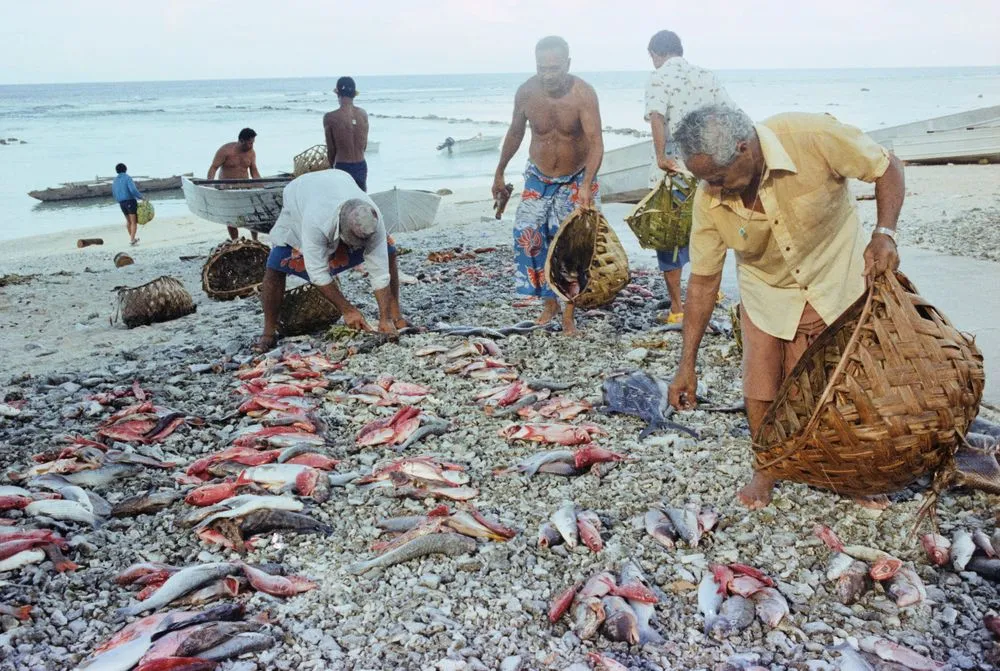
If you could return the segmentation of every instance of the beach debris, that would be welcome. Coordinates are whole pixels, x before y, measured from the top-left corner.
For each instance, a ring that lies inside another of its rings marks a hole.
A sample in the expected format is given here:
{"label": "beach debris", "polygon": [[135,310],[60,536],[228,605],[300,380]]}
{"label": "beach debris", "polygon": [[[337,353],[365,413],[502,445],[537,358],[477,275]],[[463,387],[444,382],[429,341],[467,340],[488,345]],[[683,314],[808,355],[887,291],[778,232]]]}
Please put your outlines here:
{"label": "beach debris", "polygon": [[117,268],[121,268],[130,265],[134,264],[134,259],[129,255],[123,252],[120,252],[115,255],[113,260],[114,264]]}
{"label": "beach debris", "polygon": [[99,245],[103,245],[104,243],[103,238],[81,238],[83,239],[78,239],[76,244],[78,248],[82,248],[90,246]]}
{"label": "beach debris", "polygon": [[641,370],[628,373],[620,373],[609,376],[602,385],[603,404],[597,411],[608,414],[621,414],[634,415],[645,421],[647,425],[639,434],[640,441],[655,431],[669,429],[682,432],[697,438],[697,432],[669,420],[673,414],[673,409],[668,402],[668,382],[652,376]]}

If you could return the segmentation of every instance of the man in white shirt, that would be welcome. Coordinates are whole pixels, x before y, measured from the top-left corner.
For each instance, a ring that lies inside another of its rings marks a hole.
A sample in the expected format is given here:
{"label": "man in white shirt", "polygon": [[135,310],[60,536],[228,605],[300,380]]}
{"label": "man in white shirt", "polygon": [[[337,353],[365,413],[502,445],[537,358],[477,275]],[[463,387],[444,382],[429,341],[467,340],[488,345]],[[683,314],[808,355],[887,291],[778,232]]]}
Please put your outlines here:
{"label": "man in white shirt", "polygon": [[311,282],[339,309],[347,326],[363,330],[372,330],[359,310],[343,296],[334,277],[352,267],[365,264],[379,309],[378,332],[391,334],[408,325],[399,308],[399,282],[394,243],[386,232],[381,213],[368,195],[357,186],[353,178],[343,171],[328,169],[303,175],[291,181],[284,189],[282,211],[269,234],[272,245],[261,290],[265,326],[255,349],[265,351],[274,347],[277,339],[277,321],[284,294],[286,275],[293,274]]}
{"label": "man in white shirt", "polygon": [[[661,30],[650,39],[648,51],[655,69],[646,87],[645,104],[645,120],[650,123],[653,137],[654,155],[652,159],[649,182],[651,188],[658,186],[664,176],[686,171],[672,137],[685,115],[697,109],[711,105],[736,106],[712,72],[690,64],[683,57],[683,47],[680,39],[673,31]],[[681,276],[683,267],[689,262],[688,246],[672,250],[657,251],[658,268],[663,272],[671,302],[670,312],[660,320],[668,324],[682,323]]]}

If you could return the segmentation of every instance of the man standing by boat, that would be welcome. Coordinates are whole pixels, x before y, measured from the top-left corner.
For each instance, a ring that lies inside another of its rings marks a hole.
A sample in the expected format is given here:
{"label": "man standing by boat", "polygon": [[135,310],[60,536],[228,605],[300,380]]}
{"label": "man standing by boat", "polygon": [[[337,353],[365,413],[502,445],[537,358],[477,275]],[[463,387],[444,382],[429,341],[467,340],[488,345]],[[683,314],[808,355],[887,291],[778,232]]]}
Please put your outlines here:
{"label": "man standing by boat", "polygon": [[140,241],[136,237],[138,223],[137,219],[138,203],[143,197],[137,188],[133,180],[127,173],[127,166],[123,163],[118,163],[116,167],[116,177],[112,184],[112,195],[119,204],[126,220],[127,231],[130,237],[130,244],[134,246]]}
{"label": "man standing by boat", "polygon": [[[714,309],[727,249],[735,251],[741,299],[741,325],[743,336],[743,389],[751,436],[755,436],[782,383],[809,345],[864,293],[866,280],[899,266],[894,234],[905,193],[903,168],[899,160],[855,127],[844,125],[828,114],[789,113],[777,115],[755,125],[742,110],[712,105],[694,111],[684,118],[674,134],[688,169],[702,181],[695,195],[691,249],[691,271],[686,300],[681,361],[669,391],[670,404],[681,410],[696,406],[696,359],[700,342]],[[877,220],[871,239],[866,242],[848,185],[848,178],[875,183]],[[751,482],[737,494],[742,503],[753,510],[769,504],[775,479],[757,470]],[[863,500],[864,505],[884,505],[883,501]]]}
{"label": "man standing by boat", "polygon": [[335,278],[339,274],[364,262],[379,309],[378,332],[391,334],[408,325],[399,308],[399,280],[394,243],[386,232],[381,213],[370,198],[360,189],[349,175],[337,170],[325,170],[305,174],[291,181],[284,189],[282,210],[269,235],[273,247],[268,257],[261,293],[265,327],[255,349],[266,351],[275,347],[277,322],[285,290],[286,274],[293,274],[314,284],[340,311],[347,326],[362,330],[372,330],[361,313],[341,292]]}
{"label": "man standing by boat", "polygon": [[337,81],[336,90],[340,107],[324,115],[323,123],[329,163],[331,167],[346,172],[352,176],[360,189],[367,192],[367,176],[368,170],[365,156],[368,140],[369,123],[366,111],[353,103],[357,92],[355,81],[350,77],[342,77]]}
{"label": "man standing by boat", "polygon": [[[256,133],[252,128],[243,128],[238,135],[238,141],[224,144],[217,151],[207,175],[207,180],[214,180],[217,172],[221,169],[220,179],[259,179],[260,175],[256,163],[256,156],[254,148]],[[229,225],[228,230],[230,238],[234,240],[238,238],[238,228]],[[257,240],[258,234],[254,230],[251,234],[253,240]]]}
{"label": "man standing by boat", "polygon": [[[678,154],[673,135],[683,118],[690,112],[707,105],[734,105],[730,97],[712,72],[688,63],[683,57],[683,46],[677,34],[668,30],[662,30],[653,35],[648,44],[648,52],[655,69],[647,83],[645,95],[645,120],[651,124],[654,151],[649,182],[651,188],[656,188],[666,176],[686,171]],[[689,248],[685,246],[674,250],[657,251],[658,268],[663,274],[671,304],[669,312],[659,320],[667,324],[682,323],[681,277],[683,268],[689,261]]]}
{"label": "man standing by boat", "polygon": [[[519,294],[545,298],[545,305],[537,323],[548,323],[558,314],[559,303],[545,279],[544,270],[548,247],[563,220],[575,209],[599,206],[598,185],[595,178],[604,154],[598,99],[594,89],[583,80],[569,73],[569,46],[562,37],[551,36],[541,39],[536,46],[536,75],[521,85],[515,96],[513,120],[504,140],[492,190],[494,200],[505,202],[507,195],[504,175],[505,169],[520,147],[529,123],[532,133],[523,194],[515,215],[514,235],[516,263],[515,286]],[[572,303],[568,303],[563,314],[563,331],[569,334],[576,332]]]}

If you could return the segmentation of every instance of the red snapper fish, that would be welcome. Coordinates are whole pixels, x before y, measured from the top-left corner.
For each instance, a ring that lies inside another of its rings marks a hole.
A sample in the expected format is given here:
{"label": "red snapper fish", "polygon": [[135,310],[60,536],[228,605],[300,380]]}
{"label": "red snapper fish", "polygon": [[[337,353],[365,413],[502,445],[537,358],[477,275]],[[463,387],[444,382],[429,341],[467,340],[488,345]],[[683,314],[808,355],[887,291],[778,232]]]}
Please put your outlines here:
{"label": "red snapper fish", "polygon": [[357,445],[361,446],[392,445],[401,445],[420,425],[420,410],[412,406],[403,406],[394,414],[390,417],[373,421],[361,429],[356,438]]}
{"label": "red snapper fish", "polygon": [[568,446],[590,444],[595,436],[604,436],[608,435],[602,428],[592,424],[571,425],[567,424],[540,424],[515,424],[500,430],[499,435],[512,442],[518,440],[545,443],[550,443]]}

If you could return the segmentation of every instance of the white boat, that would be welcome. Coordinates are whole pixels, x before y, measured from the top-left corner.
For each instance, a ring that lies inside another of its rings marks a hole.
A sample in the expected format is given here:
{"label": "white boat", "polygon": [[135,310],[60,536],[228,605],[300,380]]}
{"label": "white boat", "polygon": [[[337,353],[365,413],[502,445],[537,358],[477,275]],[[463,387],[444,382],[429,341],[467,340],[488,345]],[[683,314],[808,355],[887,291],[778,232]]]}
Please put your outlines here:
{"label": "white boat", "polygon": [[405,190],[394,188],[390,190],[371,194],[369,195],[378,207],[383,217],[386,229],[389,234],[416,231],[424,229],[433,225],[440,202],[441,197],[433,192],[417,190]]}
{"label": "white boat", "polygon": [[902,160],[912,163],[956,163],[1000,160],[1000,106],[993,106],[871,131],[867,135],[895,153]]}
{"label": "white boat", "polygon": [[[182,178],[182,187],[189,210],[198,217],[215,223],[243,228],[262,233],[268,233],[278,218],[283,203],[283,188],[292,180],[291,175],[249,180],[211,180]],[[420,230],[433,225],[441,197],[432,192],[394,189],[369,195],[382,213],[388,233]]]}
{"label": "white boat", "polygon": [[597,177],[602,202],[628,202],[637,203],[650,192],[649,176],[653,152],[651,139],[605,152]]}
{"label": "white boat", "polygon": [[481,133],[473,137],[459,140],[449,137],[440,145],[436,148],[440,151],[444,151],[449,155],[454,155],[498,151],[504,136],[483,136]]}

